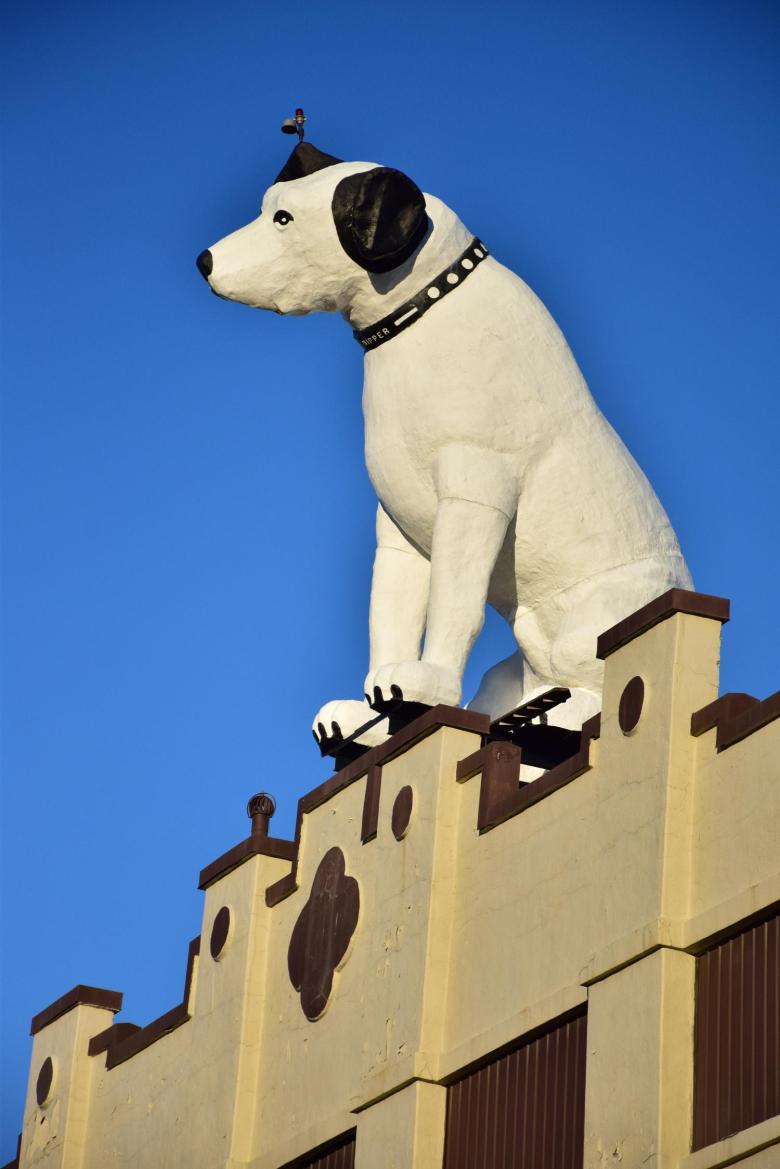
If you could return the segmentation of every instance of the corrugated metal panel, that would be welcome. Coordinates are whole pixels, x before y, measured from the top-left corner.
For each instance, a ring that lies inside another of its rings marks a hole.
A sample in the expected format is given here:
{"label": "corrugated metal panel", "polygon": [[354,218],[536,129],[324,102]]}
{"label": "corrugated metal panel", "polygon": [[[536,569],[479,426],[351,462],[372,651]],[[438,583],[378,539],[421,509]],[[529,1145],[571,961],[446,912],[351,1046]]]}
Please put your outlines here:
{"label": "corrugated metal panel", "polygon": [[320,1150],[314,1157],[299,1164],[299,1169],[354,1169],[355,1149],[355,1135],[353,1131],[347,1138],[341,1140],[338,1144],[332,1145],[326,1150]]}
{"label": "corrugated metal panel", "polygon": [[584,1012],[464,1077],[448,1089],[446,1137],[444,1169],[582,1169],[583,1153],[586,1048],[586,1017]]}
{"label": "corrugated metal panel", "polygon": [[694,1117],[692,1146],[695,1150],[780,1113],[780,914],[747,930],[708,951],[697,959],[694,1047]]}

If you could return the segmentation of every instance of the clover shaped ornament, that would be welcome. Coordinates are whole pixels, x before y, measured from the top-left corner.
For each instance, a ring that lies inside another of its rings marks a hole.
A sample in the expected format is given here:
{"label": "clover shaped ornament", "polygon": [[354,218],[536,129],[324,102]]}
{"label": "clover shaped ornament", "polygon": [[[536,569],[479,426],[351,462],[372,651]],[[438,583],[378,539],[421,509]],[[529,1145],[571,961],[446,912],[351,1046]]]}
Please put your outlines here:
{"label": "clover shaped ornament", "polygon": [[308,1020],[315,1021],[324,1013],[331,993],[334,974],[343,964],[359,918],[359,888],[356,879],[346,875],[344,855],[339,847],[333,847],[322,858],[313,879],[310,895],[293,928],[288,951],[288,970],[292,985],[300,994],[301,1007]]}

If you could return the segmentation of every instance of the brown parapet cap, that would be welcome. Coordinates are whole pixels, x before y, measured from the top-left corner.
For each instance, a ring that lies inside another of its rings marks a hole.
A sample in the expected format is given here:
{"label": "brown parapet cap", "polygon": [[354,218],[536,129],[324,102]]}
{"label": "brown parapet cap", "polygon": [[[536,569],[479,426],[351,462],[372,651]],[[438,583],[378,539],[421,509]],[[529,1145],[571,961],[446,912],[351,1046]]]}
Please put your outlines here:
{"label": "brown parapet cap", "polygon": [[456,771],[457,782],[463,782],[480,773],[481,777],[477,824],[480,834],[488,831],[544,799],[590,769],[589,752],[590,742],[600,736],[600,714],[586,720],[581,729],[581,746],[577,753],[546,772],[533,782],[523,784],[518,781],[522,750],[510,743],[494,741],[459,762]]}
{"label": "brown parapet cap", "polygon": [[491,752],[487,749],[495,744],[490,743],[458,761],[456,768],[456,778],[457,782],[463,782],[472,778],[483,770],[486,760]]}
{"label": "brown parapet cap", "polygon": [[754,705],[758,700],[749,694],[740,692],[730,692],[723,695],[699,710],[693,713],[691,717],[691,734],[696,737],[718,726],[720,722],[729,720],[738,714]]}
{"label": "brown parapet cap", "polygon": [[[421,740],[443,727],[464,730],[480,735],[486,735],[491,727],[489,715],[440,704],[431,708],[398,731],[384,743],[367,751],[299,799],[294,840],[296,853],[291,872],[270,885],[266,891],[266,904],[271,908],[297,890],[297,849],[300,841],[303,815],[307,814],[358,779],[370,773],[374,776],[366,797],[370,803],[378,799],[378,787],[381,777],[378,772],[382,765],[397,757]],[[364,811],[361,835],[364,844],[372,839],[373,805]]]}
{"label": "brown parapet cap", "polygon": [[122,992],[82,985],[77,985],[33,1017],[31,1021],[30,1034],[35,1035],[58,1018],[78,1005],[88,1005],[103,1008],[116,1013],[121,1009],[123,997]]}
{"label": "brown parapet cap", "polygon": [[152,1022],[134,1032],[115,1045],[109,1046],[106,1053],[106,1069],[110,1070],[134,1056],[162,1037],[188,1021],[190,1016],[185,1004],[181,1003],[162,1015]]}
{"label": "brown parapet cap", "polygon": [[141,1029],[139,1025],[128,1022],[114,1023],[106,1029],[90,1039],[88,1046],[88,1055],[94,1056],[107,1051]]}
{"label": "brown parapet cap", "polygon": [[616,650],[674,614],[680,613],[709,618],[724,623],[729,620],[730,604],[728,599],[681,589],[673,588],[656,598],[603,633],[598,637],[596,656],[603,661]]}
{"label": "brown parapet cap", "polygon": [[253,856],[263,855],[293,862],[297,852],[297,845],[294,841],[264,836],[258,833],[254,833],[206,866],[200,873],[198,888],[203,890]]}
{"label": "brown parapet cap", "polygon": [[431,708],[399,730],[384,743],[369,750],[302,797],[299,802],[305,813],[327,801],[331,796],[368,772],[371,767],[385,764],[437,730],[444,727],[469,731],[481,735],[487,734],[490,728],[490,719],[488,715],[456,707],[438,705]]}
{"label": "brown parapet cap", "polygon": [[113,1025],[90,1040],[88,1054],[95,1055],[106,1052],[106,1069],[110,1070],[148,1047],[158,1039],[190,1020],[189,1001],[196,958],[200,951],[200,936],[189,942],[183,997],[181,1002],[144,1027],[129,1023]]}
{"label": "brown parapet cap", "polygon": [[780,690],[761,701],[748,694],[736,692],[727,693],[693,714],[691,718],[691,735],[698,736],[716,727],[716,750],[720,752],[740,741],[774,720],[780,717]]}
{"label": "brown parapet cap", "polygon": [[298,886],[297,881],[297,874],[295,871],[281,878],[267,887],[265,896],[266,904],[269,908],[272,908],[297,890]]}

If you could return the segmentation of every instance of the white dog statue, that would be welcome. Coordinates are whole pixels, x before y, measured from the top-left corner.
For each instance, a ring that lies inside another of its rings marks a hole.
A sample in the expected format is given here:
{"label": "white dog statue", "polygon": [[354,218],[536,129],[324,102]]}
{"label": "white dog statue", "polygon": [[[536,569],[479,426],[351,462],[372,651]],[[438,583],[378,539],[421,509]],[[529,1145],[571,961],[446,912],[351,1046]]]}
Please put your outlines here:
{"label": "white dog statue", "polygon": [[[264,197],[260,216],[199,255],[198,266],[218,296],[281,313],[342,312],[365,351],[364,407],[366,465],[379,500],[370,611],[370,660],[363,700],[328,701],[313,721],[318,739],[347,737],[376,716],[367,702],[397,699],[433,704],[459,704],[465,664],[490,603],[511,625],[519,650],[488,672],[470,706],[496,717],[556,685],[570,687],[573,696],[550,714],[550,723],[575,729],[601,706],[602,665],[595,657],[597,635],[670,587],[690,588],[692,582],[669,519],[642,471],[598,409],[559,328],[529,286],[498,262],[439,198],[422,193],[405,174],[370,162],[341,162],[302,141]],[[373,745],[387,735],[380,723],[360,740]]]}

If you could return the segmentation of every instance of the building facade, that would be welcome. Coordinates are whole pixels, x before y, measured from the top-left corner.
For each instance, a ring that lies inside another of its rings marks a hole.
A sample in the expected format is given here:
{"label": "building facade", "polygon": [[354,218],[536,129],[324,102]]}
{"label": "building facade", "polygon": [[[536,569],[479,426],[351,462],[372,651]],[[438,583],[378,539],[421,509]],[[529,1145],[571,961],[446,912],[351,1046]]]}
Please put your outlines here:
{"label": "building facade", "polygon": [[482,714],[446,707],[432,708],[301,798],[294,842],[267,835],[269,805],[256,801],[251,835],[202,871],[203,926],[189,948],[182,1002],[145,1027],[114,1020],[122,995],[101,988],[77,987],[34,1017],[32,1060],[17,1164],[24,1169],[466,1169],[711,1169],[736,1163],[748,1169],[778,1169],[780,1155],[780,692],[762,701],[747,695],[718,695],[719,643],[728,602],[674,589],[600,637],[598,653],[605,661],[603,709],[539,779],[519,782],[523,745]]}

